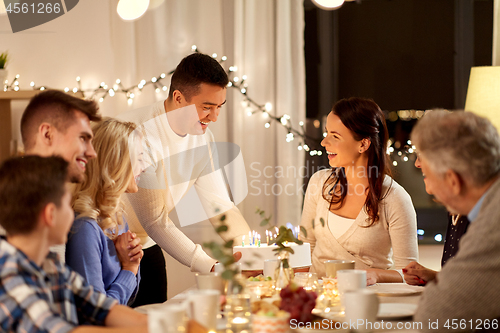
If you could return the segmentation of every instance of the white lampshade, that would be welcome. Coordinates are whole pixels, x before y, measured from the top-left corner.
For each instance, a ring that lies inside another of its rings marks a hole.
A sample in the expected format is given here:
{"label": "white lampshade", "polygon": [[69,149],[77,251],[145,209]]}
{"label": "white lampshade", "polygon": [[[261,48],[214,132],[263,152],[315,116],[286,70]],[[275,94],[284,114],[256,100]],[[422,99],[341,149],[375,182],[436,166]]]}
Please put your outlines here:
{"label": "white lampshade", "polygon": [[342,6],[344,2],[344,0],[312,0],[315,5],[320,8],[326,10],[333,10],[338,8]]}
{"label": "white lampshade", "polygon": [[124,20],[133,20],[137,19],[143,15],[147,11],[149,4],[150,0],[120,0],[117,6],[117,12],[120,17]]}
{"label": "white lampshade", "polygon": [[484,66],[482,67],[473,67],[471,71],[465,106],[465,111],[470,111],[487,118],[500,130],[500,66]]}

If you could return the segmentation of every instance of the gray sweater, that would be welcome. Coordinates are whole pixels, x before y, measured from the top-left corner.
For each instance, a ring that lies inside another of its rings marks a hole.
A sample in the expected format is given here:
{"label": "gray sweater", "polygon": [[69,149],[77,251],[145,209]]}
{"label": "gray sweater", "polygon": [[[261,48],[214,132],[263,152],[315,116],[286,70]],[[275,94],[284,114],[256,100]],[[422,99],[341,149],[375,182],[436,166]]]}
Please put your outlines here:
{"label": "gray sweater", "polygon": [[477,327],[488,328],[484,323],[488,318],[491,330],[491,320],[496,318],[496,328],[491,331],[500,331],[500,278],[500,178],[489,189],[483,202],[478,216],[469,226],[467,231],[460,241],[460,248],[455,257],[449,260],[437,277],[437,281],[430,282],[426,287],[419,304],[414,320],[423,324],[423,332],[436,332],[437,330],[429,326],[429,321],[433,323],[438,322],[440,332],[452,330],[444,326],[447,322],[452,329],[455,322],[458,327],[457,331],[470,331],[478,325],[484,324]]}

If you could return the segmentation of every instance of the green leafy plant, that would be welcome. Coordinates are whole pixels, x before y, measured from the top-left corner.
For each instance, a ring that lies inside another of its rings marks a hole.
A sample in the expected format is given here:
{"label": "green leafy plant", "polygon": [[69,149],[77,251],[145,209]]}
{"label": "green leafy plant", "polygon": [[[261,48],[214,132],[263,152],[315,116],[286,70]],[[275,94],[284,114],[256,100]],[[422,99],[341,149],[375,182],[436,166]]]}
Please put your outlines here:
{"label": "green leafy plant", "polygon": [[[234,244],[234,240],[230,240],[221,245],[214,241],[203,243],[203,246],[207,248],[211,251],[213,258],[223,265],[224,269],[221,275],[223,279],[228,281],[232,281],[232,288],[234,292],[239,292],[244,288],[240,281],[236,278],[239,272],[238,271],[234,264],[235,262],[232,249]],[[215,230],[219,236],[223,235],[224,233],[228,231],[228,227],[226,223],[226,216],[225,214],[220,217],[219,224]],[[217,208],[216,213],[220,212]]]}
{"label": "green leafy plant", "polygon": [[6,52],[1,53],[0,56],[0,69],[5,69],[5,67],[9,57],[8,54],[7,50]]}

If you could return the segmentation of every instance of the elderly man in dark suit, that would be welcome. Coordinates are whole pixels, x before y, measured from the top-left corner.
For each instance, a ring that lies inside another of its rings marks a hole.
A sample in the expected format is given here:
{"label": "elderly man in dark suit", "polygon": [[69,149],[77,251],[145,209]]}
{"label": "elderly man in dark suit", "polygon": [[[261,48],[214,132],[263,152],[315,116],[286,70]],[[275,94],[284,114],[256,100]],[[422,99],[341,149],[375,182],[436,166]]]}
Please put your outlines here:
{"label": "elderly man in dark suit", "polygon": [[423,323],[423,332],[458,331],[470,331],[481,328],[496,331],[500,329],[500,259],[500,138],[494,126],[486,119],[469,112],[432,111],[427,113],[416,125],[411,136],[418,152],[419,166],[423,173],[427,191],[435,196],[451,213],[466,215],[471,222],[467,232],[460,241],[460,249],[454,258],[450,259],[433,281],[429,282],[420,301],[414,320]]}

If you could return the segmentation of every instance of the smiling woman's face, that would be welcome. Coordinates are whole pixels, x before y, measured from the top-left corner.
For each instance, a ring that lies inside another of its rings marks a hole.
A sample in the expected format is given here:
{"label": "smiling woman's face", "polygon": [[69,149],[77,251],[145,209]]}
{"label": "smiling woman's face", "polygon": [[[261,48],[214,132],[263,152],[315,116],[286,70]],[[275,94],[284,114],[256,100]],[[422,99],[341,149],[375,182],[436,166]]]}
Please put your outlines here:
{"label": "smiling woman's face", "polygon": [[325,148],[328,155],[329,163],[331,167],[348,167],[356,164],[360,156],[361,141],[356,141],[351,131],[344,125],[339,117],[331,111],[327,117],[326,130],[327,136],[322,140],[321,145]]}

